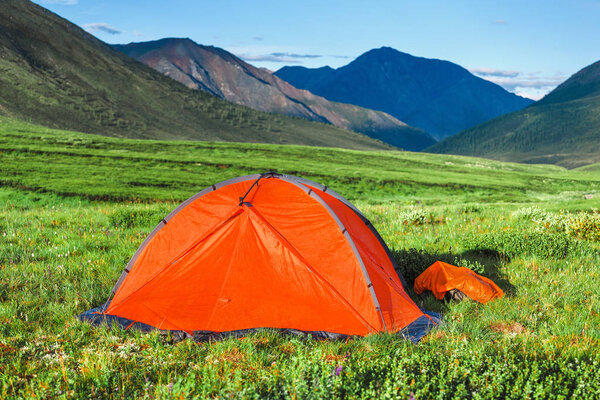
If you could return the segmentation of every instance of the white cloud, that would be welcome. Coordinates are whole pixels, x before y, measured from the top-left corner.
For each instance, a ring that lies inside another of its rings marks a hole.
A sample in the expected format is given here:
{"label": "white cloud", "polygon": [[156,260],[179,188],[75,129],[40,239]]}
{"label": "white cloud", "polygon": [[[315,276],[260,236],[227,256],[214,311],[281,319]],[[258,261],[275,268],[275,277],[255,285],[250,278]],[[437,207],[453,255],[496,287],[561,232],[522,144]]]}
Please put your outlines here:
{"label": "white cloud", "polygon": [[90,32],[102,32],[114,35],[123,33],[123,31],[109,25],[110,24],[104,23],[88,23],[90,24],[86,24],[82,25],[83,28]]}
{"label": "white cloud", "polygon": [[563,74],[544,75],[540,72],[522,72],[511,70],[501,70],[489,68],[474,68],[470,70],[473,74],[497,84],[507,90],[522,96],[537,100],[541,98],[561,83],[568,77]]}
{"label": "white cloud", "polygon": [[285,52],[273,52],[266,54],[248,54],[250,53],[237,54],[238,56],[246,61],[272,62],[281,63],[301,63],[303,59],[311,59],[324,57],[322,55],[310,54],[289,53]]}
{"label": "white cloud", "polygon": [[501,70],[489,68],[476,68],[469,70],[474,74],[480,76],[488,76],[505,77],[510,78],[519,76],[519,71],[507,70]]}

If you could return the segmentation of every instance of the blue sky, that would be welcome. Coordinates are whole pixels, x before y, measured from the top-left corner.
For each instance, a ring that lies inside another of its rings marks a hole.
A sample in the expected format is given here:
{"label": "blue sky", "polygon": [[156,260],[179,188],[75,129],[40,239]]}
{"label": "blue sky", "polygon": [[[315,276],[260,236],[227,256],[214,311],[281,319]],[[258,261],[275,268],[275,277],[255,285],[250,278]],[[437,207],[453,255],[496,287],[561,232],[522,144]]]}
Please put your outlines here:
{"label": "blue sky", "polygon": [[309,67],[331,66],[335,68],[346,64],[369,49],[387,46],[418,56],[450,60],[516,93],[537,99],[578,70],[600,59],[600,0],[542,1],[486,0],[420,1],[386,0],[373,1],[253,0],[240,1],[226,0],[200,1],[180,0],[34,0],[39,4],[84,28],[109,44],[151,40],[167,37],[188,37],[199,43],[225,48],[254,65],[276,70],[285,65],[303,65]]}

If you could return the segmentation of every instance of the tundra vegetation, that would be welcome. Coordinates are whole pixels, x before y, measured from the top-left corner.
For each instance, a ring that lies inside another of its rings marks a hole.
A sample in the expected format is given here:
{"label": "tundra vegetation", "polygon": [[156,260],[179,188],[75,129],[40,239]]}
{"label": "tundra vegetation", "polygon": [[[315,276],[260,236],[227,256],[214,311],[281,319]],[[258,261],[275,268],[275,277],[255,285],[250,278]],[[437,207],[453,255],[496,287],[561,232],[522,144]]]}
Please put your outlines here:
{"label": "tundra vegetation", "polygon": [[[273,398],[600,398],[600,288],[600,172],[596,169],[568,170],[552,165],[523,165],[459,156],[253,144],[124,140],[48,129],[4,118],[0,120],[0,398],[186,398],[224,397]],[[473,302],[438,302],[431,294],[411,295],[420,306],[442,313],[445,321],[416,346],[392,333],[341,341],[326,341],[284,336],[266,330],[242,339],[230,339],[214,343],[174,342],[170,337],[109,328],[95,328],[76,319],[78,313],[103,303],[127,261],[156,223],[180,202],[210,184],[236,176],[269,170],[298,175],[327,184],[354,202],[369,217],[390,246],[408,283],[436,259],[466,266],[495,280],[505,290],[505,297],[484,305]]]}

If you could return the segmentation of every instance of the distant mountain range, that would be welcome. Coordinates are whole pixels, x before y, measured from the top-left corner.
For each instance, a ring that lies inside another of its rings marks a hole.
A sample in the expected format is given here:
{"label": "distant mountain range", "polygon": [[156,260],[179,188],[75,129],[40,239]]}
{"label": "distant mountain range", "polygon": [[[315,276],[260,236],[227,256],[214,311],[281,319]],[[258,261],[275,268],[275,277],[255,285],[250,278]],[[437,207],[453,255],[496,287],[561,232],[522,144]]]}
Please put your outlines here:
{"label": "distant mountain range", "polygon": [[[600,61],[584,68],[536,103],[510,93],[494,84],[474,76],[460,66],[444,61],[419,58],[386,47],[369,51],[344,67],[311,69],[300,67],[286,67],[274,73],[254,67],[222,49],[199,45],[187,39],[169,39],[111,47],[76,26],[30,1],[0,0],[0,114],[48,126],[119,137],[254,142],[312,145],[361,149],[392,149],[388,143],[407,149],[442,153],[461,154],[532,163],[552,163],[573,167],[600,162]],[[446,138],[436,144],[430,135],[401,121]]]}
{"label": "distant mountain range", "polygon": [[449,136],[503,114],[524,108],[534,101],[513,94],[493,83],[475,76],[462,67],[447,61],[417,57],[387,47],[383,47],[366,52],[347,65],[336,69],[328,67],[311,69],[299,66],[283,67],[274,74],[298,88],[305,89],[329,100],[358,105],[364,107],[385,112],[440,139]]}
{"label": "distant mountain range", "polygon": [[446,139],[427,149],[432,152],[471,155],[502,160],[532,163],[551,163],[573,168],[588,164],[600,162],[600,60],[576,73],[538,102],[522,110],[502,116]]}
{"label": "distant mountain range", "polygon": [[223,99],[261,111],[299,117],[315,121],[330,123],[339,127],[360,132],[398,147],[409,150],[420,150],[434,143],[435,139],[421,130],[411,127],[385,112],[375,111],[354,105],[333,102],[304,90],[298,89],[274,75],[269,70],[256,68],[221,48],[200,45],[189,39],[168,38],[154,41],[112,46],[116,49],[193,89],[201,90]]}
{"label": "distant mountain range", "polygon": [[121,137],[257,142],[329,146],[359,149],[390,149],[389,145],[360,134],[326,124],[260,112],[222,100],[208,93],[190,89],[117,51],[68,21],[29,1],[21,0],[0,0],[0,114],[53,127]]}

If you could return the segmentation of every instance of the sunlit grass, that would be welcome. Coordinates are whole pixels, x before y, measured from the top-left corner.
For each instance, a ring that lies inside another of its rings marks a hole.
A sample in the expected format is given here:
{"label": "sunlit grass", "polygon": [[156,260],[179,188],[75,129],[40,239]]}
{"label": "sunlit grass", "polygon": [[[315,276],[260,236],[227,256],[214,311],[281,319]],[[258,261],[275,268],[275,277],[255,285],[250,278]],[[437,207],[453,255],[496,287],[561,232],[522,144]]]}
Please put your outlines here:
{"label": "sunlit grass", "polygon": [[417,303],[444,313],[444,324],[416,346],[391,334],[339,342],[323,342],[285,337],[267,331],[241,339],[199,345],[187,340],[173,345],[168,338],[129,331],[97,329],[76,320],[75,315],[104,301],[127,260],[153,226],[175,203],[135,204],[102,203],[3,189],[0,193],[0,321],[0,396],[51,397],[176,397],[180,396],[289,397],[303,398],[341,396],[371,398],[385,395],[447,398],[548,396],[600,394],[597,380],[600,310],[598,287],[598,243],[572,238],[577,250],[565,258],[542,258],[535,255],[535,248],[525,248],[523,254],[507,256],[499,250],[479,253],[470,248],[468,238],[509,232],[536,231],[504,207],[423,207],[428,219],[417,224],[402,219],[412,215],[397,204],[362,206],[390,245],[403,268],[414,274],[425,269],[430,261],[438,258],[482,267],[484,274],[495,277],[508,295],[489,304],[437,302],[431,295],[415,296]]}

